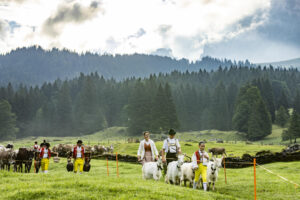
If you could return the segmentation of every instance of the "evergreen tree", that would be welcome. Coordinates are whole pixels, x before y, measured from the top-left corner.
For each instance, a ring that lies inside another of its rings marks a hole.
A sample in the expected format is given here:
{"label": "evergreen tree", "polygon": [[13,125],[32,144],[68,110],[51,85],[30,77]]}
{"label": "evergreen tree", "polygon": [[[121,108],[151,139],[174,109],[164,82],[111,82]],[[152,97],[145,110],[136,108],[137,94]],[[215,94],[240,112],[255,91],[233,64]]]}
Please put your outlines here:
{"label": "evergreen tree", "polygon": [[84,84],[81,90],[78,95],[75,109],[75,124],[77,131],[77,133],[81,134],[92,133],[107,127],[107,123],[102,111],[98,105],[96,88],[93,81],[90,77],[87,77],[84,82]]}
{"label": "evergreen tree", "polygon": [[276,121],[275,120],[275,108],[274,97],[272,87],[270,82],[269,79],[264,79],[266,80],[262,80],[262,88],[261,93],[264,100],[266,104],[268,110],[271,116],[272,122]]}
{"label": "evergreen tree", "polygon": [[276,113],[276,119],[275,123],[280,126],[283,127],[284,127],[287,122],[289,117],[288,112],[282,105]]}
{"label": "evergreen tree", "polygon": [[56,116],[57,122],[58,131],[57,129],[58,135],[63,136],[68,135],[72,135],[72,129],[73,131],[72,124],[73,126],[72,109],[72,103],[70,93],[70,89],[68,84],[69,83],[65,81],[62,86],[57,96],[56,110],[57,118]]}
{"label": "evergreen tree", "polygon": [[168,121],[167,126],[165,130],[172,128],[178,129],[180,125],[178,120],[177,115],[176,109],[173,100],[170,86],[167,82],[165,85],[165,98],[166,106],[165,111],[166,109],[166,114]]}
{"label": "evergreen tree", "polygon": [[299,114],[300,114],[300,93],[298,89],[296,95],[297,96],[295,96],[293,105],[293,109]]}
{"label": "evergreen tree", "polygon": [[295,142],[296,144],[296,140],[299,136],[300,138],[300,118],[299,114],[295,111],[293,111],[293,113],[291,117],[290,125],[288,129],[289,134],[293,136]]}
{"label": "evergreen tree", "polygon": [[16,126],[16,118],[15,114],[11,112],[11,107],[8,101],[4,100],[0,100],[0,138],[1,140],[8,139],[14,139],[16,138],[16,134],[18,130]]}
{"label": "evergreen tree", "polygon": [[245,132],[248,139],[252,140],[256,140],[261,139],[270,134],[271,134],[271,127],[272,127],[270,115],[267,110],[266,106],[263,100],[257,87],[248,85],[241,88],[239,94],[236,108],[235,113],[233,119],[233,124],[235,129],[242,132]]}
{"label": "evergreen tree", "polygon": [[281,137],[282,135],[282,141],[285,141],[290,140],[290,143],[292,143],[293,135],[287,130],[283,130],[282,133]]}
{"label": "evergreen tree", "polygon": [[151,113],[151,100],[146,97],[145,92],[145,87],[141,81],[142,80],[138,80],[135,85],[132,95],[129,101],[128,110],[128,129],[130,134],[136,135],[140,135],[143,131],[148,130],[149,130],[151,123],[151,115],[148,114]]}
{"label": "evergreen tree", "polygon": [[213,127],[219,130],[229,130],[230,122],[229,124],[230,119],[230,115],[229,115],[227,99],[225,87],[221,81],[215,89],[212,99],[211,109],[213,120]]}
{"label": "evergreen tree", "polygon": [[232,82],[231,83],[228,88],[227,93],[228,110],[229,114],[229,128],[232,128],[232,120],[234,113],[234,107],[236,100],[238,92],[238,88],[236,84]]}
{"label": "evergreen tree", "polygon": [[278,108],[280,108],[280,106],[282,106],[286,109],[290,108],[289,107],[289,104],[285,93],[284,90],[281,94],[278,104]]}

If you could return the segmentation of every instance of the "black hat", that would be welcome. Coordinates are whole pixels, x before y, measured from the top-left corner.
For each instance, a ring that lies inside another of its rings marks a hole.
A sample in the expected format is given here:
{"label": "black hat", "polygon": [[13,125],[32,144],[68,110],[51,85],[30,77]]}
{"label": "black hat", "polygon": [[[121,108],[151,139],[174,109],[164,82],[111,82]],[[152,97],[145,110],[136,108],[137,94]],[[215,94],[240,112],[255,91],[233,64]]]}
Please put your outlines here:
{"label": "black hat", "polygon": [[40,144],[40,146],[46,145],[46,140],[43,140],[43,143]]}
{"label": "black hat", "polygon": [[173,129],[170,129],[169,131],[169,135],[175,135],[176,133],[177,132]]}
{"label": "black hat", "polygon": [[50,147],[50,143],[45,143],[46,147],[49,148]]}
{"label": "black hat", "polygon": [[82,140],[78,140],[77,143],[78,145],[78,143],[81,144],[83,143]]}

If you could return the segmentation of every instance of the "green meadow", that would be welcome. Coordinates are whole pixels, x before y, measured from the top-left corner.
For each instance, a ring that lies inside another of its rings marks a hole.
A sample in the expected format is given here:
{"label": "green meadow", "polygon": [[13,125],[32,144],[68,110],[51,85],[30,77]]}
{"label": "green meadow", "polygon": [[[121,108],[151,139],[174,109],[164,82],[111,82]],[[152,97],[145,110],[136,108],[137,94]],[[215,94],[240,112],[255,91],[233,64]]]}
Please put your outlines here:
{"label": "green meadow", "polygon": [[[107,173],[106,161],[98,160],[92,160],[90,173],[76,174],[66,171],[66,159],[61,159],[59,163],[53,163],[51,158],[49,169],[49,174],[39,174],[29,173],[29,174],[0,171],[0,200],[15,200],[32,199],[36,200],[43,199],[58,199],[62,200],[73,199],[83,200],[94,199],[195,199],[254,199],[254,190],[253,167],[241,169],[226,169],[227,184],[225,184],[223,167],[219,172],[219,178],[216,184],[216,190],[207,192],[200,190],[193,190],[187,187],[183,187],[165,184],[163,178],[157,182],[153,180],[143,180],[141,174],[141,165],[124,163],[119,163],[119,178],[116,174],[116,161],[109,161],[109,177]],[[300,188],[295,188],[294,185],[285,182],[281,179],[268,173],[259,167],[257,167],[257,199],[270,200],[277,199],[288,200],[300,199]],[[300,184],[300,162],[289,162],[287,163],[276,163],[264,165],[267,168],[294,182]]]}
{"label": "green meadow", "polygon": [[[283,129],[273,124],[273,133],[261,141],[252,142],[249,144],[244,140],[241,134],[233,131],[224,131],[212,130],[189,132],[180,132],[175,135],[179,140],[182,148],[182,152],[187,154],[190,157],[198,147],[198,142],[204,140],[206,141],[206,149],[214,147],[225,147],[228,156],[237,156],[241,157],[245,152],[253,156],[258,152],[264,150],[269,150],[272,152],[279,152],[286,147],[286,143],[281,143],[281,133]],[[128,138],[137,139],[141,140],[144,136],[134,137],[127,133],[126,128],[122,127],[112,127],[95,133],[90,135],[86,135],[81,137],[29,137],[13,141],[5,141],[0,143],[5,144],[11,142],[15,145],[15,148],[24,147],[32,147],[34,141],[42,142],[45,139],[50,142],[52,147],[57,144],[76,144],[77,139],[82,139],[85,145],[91,145],[100,144],[106,146],[114,145],[114,151],[120,154],[135,155],[137,154],[139,143],[128,143]],[[162,138],[167,136],[160,134],[151,134],[150,138],[154,139],[158,150],[162,149],[163,143]],[[224,143],[217,143],[215,139],[222,139]]]}
{"label": "green meadow", "polygon": [[[150,180],[143,180],[141,174],[141,165],[137,164],[132,164],[119,162],[119,178],[116,174],[116,161],[109,161],[109,176],[107,176],[106,160],[97,160],[93,159],[91,162],[91,170],[89,173],[79,174],[70,173],[66,171],[66,159],[62,158],[59,163],[54,163],[51,158],[49,170],[50,174],[35,174],[32,172],[28,174],[24,174],[4,171],[0,171],[0,199],[10,200],[27,199],[100,199],[227,199],[254,199],[254,187],[253,166],[242,169],[226,169],[227,183],[225,185],[224,170],[222,167],[219,173],[219,179],[216,184],[216,191],[205,192],[201,190],[195,190],[178,186],[168,185],[164,183],[163,178],[157,182]],[[231,131],[226,132],[214,130],[209,131],[187,132],[177,134],[181,144],[183,153],[191,156],[197,148],[198,141],[203,140],[207,140],[206,149],[213,147],[225,147],[228,156],[241,156],[245,153],[253,155],[262,150],[269,150],[273,152],[281,151],[286,146],[281,143],[280,136],[282,129],[273,125],[273,133],[264,140],[248,144],[242,138],[241,134]],[[5,144],[8,142],[14,142],[15,148],[22,147],[28,147],[32,146],[35,139],[40,142],[44,139],[50,142],[53,147],[56,144],[75,144],[79,138],[83,140],[86,145],[90,145],[101,144],[107,146],[113,143],[115,152],[121,154],[136,155],[139,143],[128,143],[128,138],[134,138],[126,132],[126,128],[120,127],[114,127],[93,134],[80,137],[30,137],[13,141],[2,141],[1,144]],[[300,199],[300,189],[267,172],[258,166],[257,169],[257,199],[268,199]],[[287,162],[285,163],[274,163],[263,166],[282,176],[300,185],[300,162]],[[151,137],[156,140],[156,145],[158,149],[162,148],[161,134],[152,134]],[[222,139],[225,143],[216,143],[215,139]],[[144,137],[141,136],[134,139],[141,139]]]}

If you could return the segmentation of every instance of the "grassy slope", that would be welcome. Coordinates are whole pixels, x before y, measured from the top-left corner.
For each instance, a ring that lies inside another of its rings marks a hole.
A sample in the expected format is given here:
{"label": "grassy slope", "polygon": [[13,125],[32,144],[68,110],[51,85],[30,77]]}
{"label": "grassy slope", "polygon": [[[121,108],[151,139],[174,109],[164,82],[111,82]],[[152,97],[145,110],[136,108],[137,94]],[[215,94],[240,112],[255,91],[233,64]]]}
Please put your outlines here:
{"label": "grassy slope", "polygon": [[[228,184],[224,184],[224,173],[222,168],[219,174],[219,179],[216,185],[216,192],[211,192],[195,191],[191,189],[187,188],[169,185],[165,184],[162,179],[158,182],[150,180],[143,180],[141,177],[141,166],[133,164],[119,163],[120,178],[116,178],[116,163],[113,161],[109,161],[110,171],[110,177],[106,176],[106,161],[92,160],[92,165],[91,172],[80,175],[66,172],[66,160],[62,159],[60,164],[50,162],[50,174],[21,174],[17,173],[0,171],[0,199],[6,200],[31,199],[58,199],[62,200],[67,199],[145,199],[238,199],[253,199],[253,167],[241,169],[227,169],[227,176]],[[291,200],[300,198],[300,193],[299,188],[295,189],[293,185],[285,183],[277,177],[270,175],[261,169],[257,167],[257,195],[258,199],[270,200],[277,199]],[[291,180],[299,183],[300,175],[300,162],[292,162],[288,163],[279,163],[264,165],[268,168]]]}
{"label": "grassy slope", "polygon": [[[206,145],[207,149],[213,147],[225,147],[229,156],[242,156],[245,152],[253,155],[257,152],[263,150],[270,150],[274,152],[280,151],[285,147],[281,145],[261,145],[264,144],[271,144],[269,143],[279,144],[282,128],[278,128],[277,126],[273,126],[273,133],[264,140],[260,142],[255,142],[255,143],[246,145],[244,141],[234,141],[239,140],[241,136],[232,131],[226,131],[228,132],[214,130],[208,131],[192,132],[188,132],[178,133],[176,137],[178,137],[180,141],[182,147],[182,151],[188,155],[191,156],[194,151],[198,148],[198,141],[202,140],[206,140],[208,141]],[[64,143],[69,144],[76,144],[77,139],[81,138],[85,144],[95,145],[93,144],[100,144],[107,146],[114,144],[115,151],[121,154],[136,155],[139,143],[127,143],[127,138],[131,137],[127,133],[125,128],[119,127],[113,127],[102,131],[100,131],[94,134],[80,137],[59,137],[61,138],[53,137],[30,137],[15,141],[14,142],[16,148],[24,146],[29,147],[33,145],[33,141],[37,140],[40,142],[44,139],[50,142],[53,147],[56,144]],[[157,141],[156,145],[158,149],[162,149],[162,141]],[[216,139],[216,138],[224,140],[224,143],[217,143],[211,140]],[[154,138],[159,136],[152,134],[151,137]],[[6,141],[1,144],[5,144],[9,141]],[[139,139],[143,139],[142,135]],[[191,142],[184,142],[186,141],[193,141]]]}

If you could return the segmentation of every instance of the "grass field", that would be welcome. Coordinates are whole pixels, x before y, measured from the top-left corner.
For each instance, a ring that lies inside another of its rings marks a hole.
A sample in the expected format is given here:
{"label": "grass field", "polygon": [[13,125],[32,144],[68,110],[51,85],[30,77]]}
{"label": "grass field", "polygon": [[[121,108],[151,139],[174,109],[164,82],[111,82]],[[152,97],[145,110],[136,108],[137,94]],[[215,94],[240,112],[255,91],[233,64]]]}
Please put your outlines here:
{"label": "grass field", "polygon": [[[109,160],[109,167],[110,177],[107,176],[106,165],[106,161],[100,160],[91,160],[92,169],[89,173],[80,174],[67,173],[66,168],[66,159],[61,159],[61,163],[56,163],[50,162],[50,174],[24,174],[2,171],[0,171],[0,199],[10,200],[25,199],[85,199],[191,199],[253,199],[253,167],[241,169],[227,169],[227,176],[228,184],[224,184],[224,173],[222,168],[219,174],[219,180],[216,185],[217,189],[215,192],[205,192],[198,190],[197,191],[187,188],[165,184],[162,179],[158,182],[150,180],[146,181],[141,178],[141,165],[124,163],[119,163],[120,178],[116,177],[116,162]],[[233,131],[223,132],[214,130],[208,131],[177,133],[177,136],[180,140],[183,152],[190,156],[198,148],[196,143],[200,140],[207,140],[206,149],[213,147],[225,147],[229,156],[242,156],[245,152],[253,155],[257,152],[263,150],[269,150],[275,152],[281,151],[285,146],[279,144],[281,139],[279,139],[282,129],[273,125],[273,133],[263,141],[247,144],[243,141],[238,141],[235,135],[239,135]],[[85,144],[91,145],[100,143],[107,146],[113,144],[117,152],[121,154],[136,155],[139,143],[127,143],[127,138],[131,137],[127,133],[125,128],[119,127],[114,127],[91,135],[79,137],[30,137],[14,141],[15,149],[22,146],[31,147],[36,139],[40,142],[45,139],[53,145],[62,143],[75,144],[78,138],[83,140]],[[265,200],[272,199],[300,199],[300,188],[295,189],[294,185],[285,182],[281,179],[265,171],[261,168],[257,166],[257,198]],[[288,162],[286,163],[274,163],[263,166],[294,182],[300,184],[300,162]],[[156,145],[159,150],[162,146],[162,141],[157,141]],[[213,140],[217,139],[224,139],[224,143],[217,143]],[[278,145],[265,145],[269,142]],[[152,134],[153,138],[158,139],[157,135]],[[2,145],[12,141],[3,141]]]}
{"label": "grass field", "polygon": [[[241,137],[239,134],[233,131],[226,131],[228,132],[213,130],[208,131],[188,132],[178,133],[176,136],[179,140],[182,147],[182,152],[187,154],[190,157],[198,147],[198,141],[207,140],[206,149],[214,147],[222,147],[226,148],[227,154],[229,156],[241,156],[245,153],[253,155],[262,150],[269,150],[273,152],[280,152],[285,146],[281,144],[280,146],[282,128],[273,125],[273,133],[264,140],[255,142],[247,145],[245,141],[240,141]],[[50,142],[52,147],[56,144],[76,144],[77,139],[82,139],[85,145],[90,145],[101,144],[107,146],[114,143],[114,150],[120,154],[136,155],[139,143],[128,143],[127,139],[133,137],[128,135],[125,127],[113,127],[90,135],[86,135],[81,137],[30,137],[13,141],[4,141],[0,143],[5,144],[9,142],[14,142],[15,148],[24,147],[32,147],[35,140],[41,142],[45,139]],[[152,134],[150,137],[160,141],[156,141],[156,145],[159,150],[162,148],[162,144],[161,135]],[[215,139],[223,139],[225,143],[216,143]],[[141,135],[140,137],[135,137],[138,139],[144,139]]]}
{"label": "grass field", "polygon": [[[110,177],[107,176],[106,161],[94,160],[91,163],[92,167],[90,172],[81,175],[66,172],[66,159],[62,159],[60,163],[56,163],[50,162],[49,174],[24,174],[2,171],[0,171],[0,200],[15,200],[30,199],[34,200],[43,199],[58,199],[62,200],[69,199],[87,200],[92,199],[220,199],[253,199],[253,167],[241,169],[227,169],[227,184],[224,183],[224,174],[223,169],[220,169],[218,182],[216,184],[216,191],[205,192],[201,190],[196,191],[191,189],[177,186],[168,185],[163,182],[163,178],[158,182],[151,180],[143,180],[141,176],[141,165],[123,163],[119,163],[119,179],[116,175],[116,162],[109,160],[109,169]],[[269,174],[259,167],[257,169],[257,195],[258,199],[269,200],[277,199],[288,200],[300,199],[300,188],[295,189],[293,185],[284,182],[277,177]],[[291,162],[287,163],[275,163],[263,166],[299,184],[300,176],[300,162]]]}

